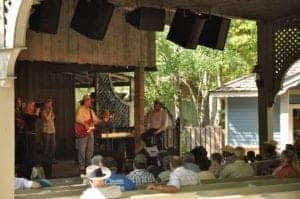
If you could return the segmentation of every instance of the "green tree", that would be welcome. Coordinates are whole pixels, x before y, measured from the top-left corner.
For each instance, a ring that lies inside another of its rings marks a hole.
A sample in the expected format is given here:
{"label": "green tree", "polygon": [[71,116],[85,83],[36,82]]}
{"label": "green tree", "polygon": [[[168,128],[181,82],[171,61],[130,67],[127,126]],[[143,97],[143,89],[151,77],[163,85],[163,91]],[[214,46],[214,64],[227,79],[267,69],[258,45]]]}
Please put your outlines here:
{"label": "green tree", "polygon": [[147,107],[151,106],[152,101],[156,98],[161,99],[169,109],[179,115],[180,109],[179,105],[181,101],[188,101],[192,103],[194,107],[196,115],[195,116],[196,120],[199,125],[205,125],[209,123],[207,116],[208,104],[208,91],[220,86],[225,82],[232,80],[236,78],[250,73],[257,61],[256,50],[256,26],[255,22],[238,20],[232,20],[231,27],[228,36],[227,42],[224,51],[215,50],[201,46],[194,50],[185,49],[167,40],[166,37],[168,29],[163,32],[157,33],[156,41],[157,47],[157,71],[152,73],[147,73],[145,77],[145,89],[146,103]]}

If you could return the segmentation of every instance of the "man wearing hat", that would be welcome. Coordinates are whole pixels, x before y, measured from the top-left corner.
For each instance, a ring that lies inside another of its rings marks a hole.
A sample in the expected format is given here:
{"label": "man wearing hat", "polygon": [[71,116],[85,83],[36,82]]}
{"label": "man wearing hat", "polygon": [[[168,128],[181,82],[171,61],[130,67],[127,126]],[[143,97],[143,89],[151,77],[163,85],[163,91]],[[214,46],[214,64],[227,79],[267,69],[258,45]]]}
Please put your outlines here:
{"label": "man wearing hat", "polygon": [[148,129],[143,135],[142,133],[142,138],[148,147],[151,146],[151,140],[153,137],[157,139],[157,143],[158,147],[160,150],[163,149],[163,141],[162,137],[166,127],[167,118],[167,114],[164,110],[162,104],[159,100],[155,100],[153,110],[151,110],[147,115]]}
{"label": "man wearing hat", "polygon": [[119,187],[115,186],[105,186],[105,180],[109,178],[111,175],[111,171],[107,168],[94,165],[91,165],[87,167],[86,171],[86,175],[82,176],[90,182],[91,188],[89,188],[82,194],[81,199],[98,199],[115,198],[119,198],[121,195],[121,191]]}
{"label": "man wearing hat", "polygon": [[100,121],[91,107],[92,106],[91,99],[89,95],[85,95],[80,102],[80,106],[77,112],[76,117],[76,122],[84,126],[87,131],[88,134],[84,137],[82,137],[78,138],[77,142],[78,146],[78,156],[79,168],[81,172],[84,171],[84,170],[86,166],[91,164],[91,160],[94,152],[94,137],[93,133],[95,129],[95,125],[99,123]]}

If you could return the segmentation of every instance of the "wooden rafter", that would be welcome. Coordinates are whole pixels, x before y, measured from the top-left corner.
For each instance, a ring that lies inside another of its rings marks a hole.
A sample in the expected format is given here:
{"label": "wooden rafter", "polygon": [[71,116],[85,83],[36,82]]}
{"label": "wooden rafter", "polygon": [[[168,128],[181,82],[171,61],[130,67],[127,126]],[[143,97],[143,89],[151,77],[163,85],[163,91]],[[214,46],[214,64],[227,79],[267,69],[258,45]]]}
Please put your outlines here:
{"label": "wooden rafter", "polygon": [[184,8],[193,10],[198,12],[223,16],[231,18],[241,18],[255,20],[268,20],[280,18],[294,14],[298,13],[300,9],[300,0],[137,0],[109,0],[118,6],[131,7],[143,6],[148,7],[163,7],[169,9]]}

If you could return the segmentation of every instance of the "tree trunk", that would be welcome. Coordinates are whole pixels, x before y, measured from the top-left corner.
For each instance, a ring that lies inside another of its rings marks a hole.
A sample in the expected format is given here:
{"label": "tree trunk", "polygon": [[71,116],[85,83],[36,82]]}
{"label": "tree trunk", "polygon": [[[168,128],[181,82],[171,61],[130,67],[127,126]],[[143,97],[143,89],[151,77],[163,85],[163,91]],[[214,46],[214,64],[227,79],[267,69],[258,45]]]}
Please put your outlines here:
{"label": "tree trunk", "polygon": [[203,83],[201,92],[202,94],[202,98],[200,106],[199,117],[199,123],[200,127],[203,127],[208,124],[209,117],[208,102],[209,93],[208,88],[208,84],[209,80],[208,73],[205,71],[203,75]]}
{"label": "tree trunk", "polygon": [[[214,118],[213,125],[215,126],[219,126],[221,121],[221,115],[222,109],[221,104],[221,100],[222,99],[218,98],[216,100],[216,112]],[[217,87],[221,87],[222,86],[222,82],[221,75],[220,67],[218,65],[217,70]]]}
{"label": "tree trunk", "polygon": [[173,85],[175,89],[175,91],[173,95],[174,104],[174,108],[175,118],[176,119],[180,117],[180,110],[181,112],[180,107],[181,102],[180,93],[180,89],[179,74],[177,73],[172,77],[173,81]]}

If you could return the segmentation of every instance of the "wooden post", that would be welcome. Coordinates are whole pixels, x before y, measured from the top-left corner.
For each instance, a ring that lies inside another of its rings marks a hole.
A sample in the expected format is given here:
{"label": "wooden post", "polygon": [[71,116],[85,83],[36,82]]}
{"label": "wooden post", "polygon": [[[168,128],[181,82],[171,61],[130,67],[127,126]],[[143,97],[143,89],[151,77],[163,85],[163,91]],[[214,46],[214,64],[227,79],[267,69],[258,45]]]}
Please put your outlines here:
{"label": "wooden post", "polygon": [[140,136],[144,131],[144,67],[142,66],[138,67],[136,67],[134,73],[134,114],[135,128],[135,132],[137,136]]}
{"label": "wooden post", "polygon": [[273,40],[272,23],[269,21],[259,21],[258,24],[258,62],[259,68],[257,72],[258,102],[258,123],[259,143],[260,151],[262,151],[263,146],[266,141],[273,139],[273,127],[272,129],[273,121],[273,107],[272,109],[274,99],[273,72]]}

